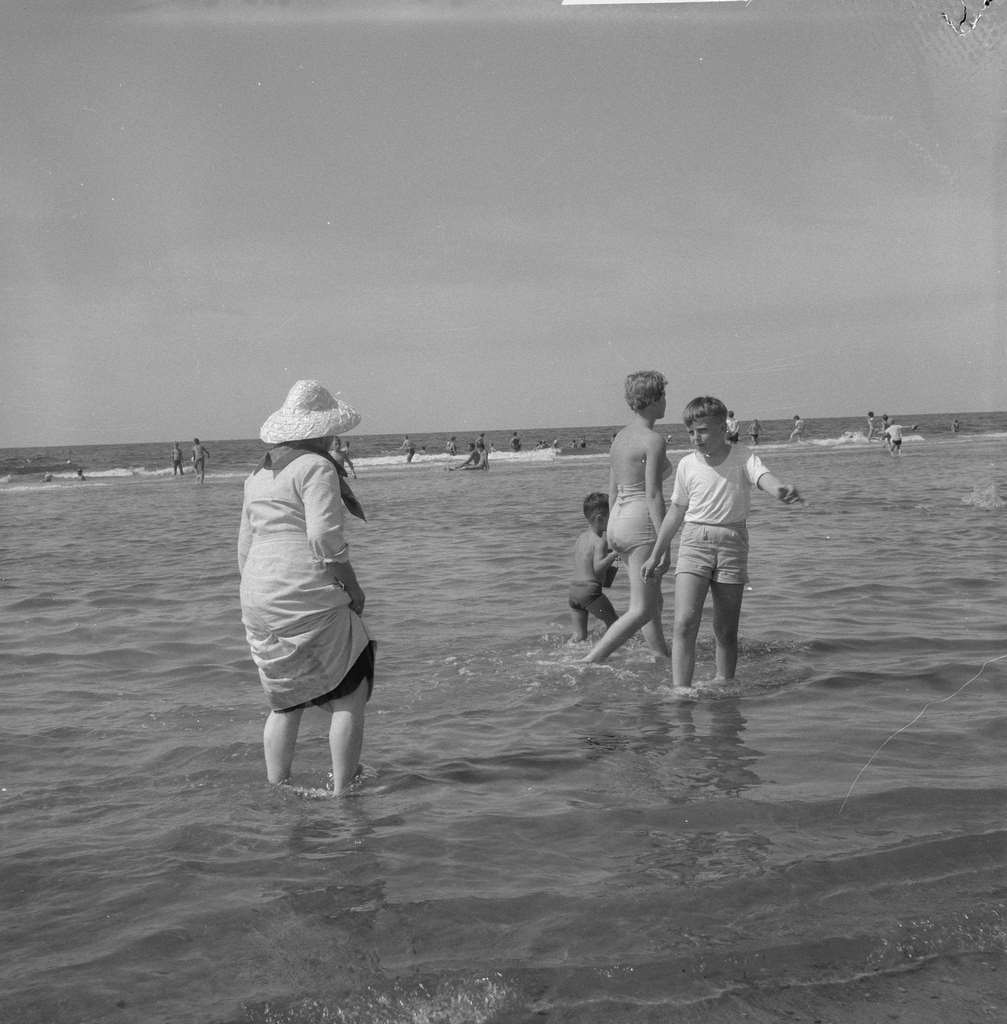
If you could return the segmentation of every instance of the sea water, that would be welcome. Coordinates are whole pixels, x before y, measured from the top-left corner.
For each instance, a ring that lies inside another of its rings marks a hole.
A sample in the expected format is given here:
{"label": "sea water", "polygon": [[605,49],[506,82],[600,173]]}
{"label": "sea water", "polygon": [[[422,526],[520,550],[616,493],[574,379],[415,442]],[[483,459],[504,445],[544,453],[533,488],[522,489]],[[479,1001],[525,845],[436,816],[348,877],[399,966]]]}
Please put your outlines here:
{"label": "sea water", "polygon": [[[491,462],[491,472],[450,472],[378,451],[360,458],[355,488],[369,519],[351,526],[352,551],[380,652],[359,783],[344,798],[310,798],[327,780],[326,716],[306,713],[294,768],[299,790],[267,786],[260,745],[265,703],[241,633],[235,546],[243,474],[256,455],[249,442],[228,463],[213,442],[207,483],[170,478],[151,451],[93,450],[87,482],[13,474],[0,491],[0,641],[6,697],[0,754],[0,870],[5,943],[0,1020],[14,1024],[321,1022],[494,1024],[889,1019],[902,1006],[917,1020],[995,1019],[1004,1002],[1006,632],[1003,547],[1006,437],[1003,429],[909,440],[901,459],[837,433],[817,444],[765,446],[769,468],[805,494],[805,506],[783,506],[762,493],[753,496],[751,578],[744,600],[738,680],[714,686],[709,610],[700,633],[696,697],[672,695],[668,670],[635,641],[598,667],[579,664],[587,645],[570,645],[566,593],[584,494],[608,487],[603,428],[586,454]],[[610,593],[618,609],[627,606],[624,570]],[[665,622],[670,637],[674,583],[665,581]]]}

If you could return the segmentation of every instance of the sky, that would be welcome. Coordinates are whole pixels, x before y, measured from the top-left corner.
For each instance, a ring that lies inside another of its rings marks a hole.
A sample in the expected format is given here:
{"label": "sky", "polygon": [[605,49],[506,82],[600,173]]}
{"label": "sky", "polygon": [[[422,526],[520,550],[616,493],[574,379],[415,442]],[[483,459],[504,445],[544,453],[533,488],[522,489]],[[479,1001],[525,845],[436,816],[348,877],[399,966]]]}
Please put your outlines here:
{"label": "sky", "polygon": [[361,433],[409,433],[622,423],[624,377],[636,369],[660,369],[669,379],[669,419],[696,394],[717,394],[743,418],[1006,410],[1007,4],[977,5],[961,27],[961,0],[754,0],[748,3],[565,6],[555,0],[2,0],[0,131],[0,447],[252,437],[297,378],[317,378],[362,412]]}

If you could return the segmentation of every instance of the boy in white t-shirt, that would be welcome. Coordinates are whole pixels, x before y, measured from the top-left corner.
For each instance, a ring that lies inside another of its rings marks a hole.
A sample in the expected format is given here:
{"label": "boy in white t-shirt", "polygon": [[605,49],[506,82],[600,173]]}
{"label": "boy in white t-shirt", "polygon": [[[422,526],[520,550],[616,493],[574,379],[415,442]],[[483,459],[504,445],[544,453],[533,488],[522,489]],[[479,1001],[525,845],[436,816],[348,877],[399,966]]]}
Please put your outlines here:
{"label": "boy in white t-shirt", "polygon": [[645,579],[667,567],[669,543],[684,521],[676,572],[675,615],[672,663],[674,688],[690,688],[694,674],[696,642],[707,592],[712,592],[718,682],[733,679],[736,670],[738,629],[748,562],[748,533],[746,524],[752,485],[788,504],[802,501],[795,487],[782,483],[770,473],[757,455],[727,442],[727,409],[720,400],[706,395],[695,399],[683,411],[683,419],[695,450],[678,463],[672,497],[652,551],[641,569]]}

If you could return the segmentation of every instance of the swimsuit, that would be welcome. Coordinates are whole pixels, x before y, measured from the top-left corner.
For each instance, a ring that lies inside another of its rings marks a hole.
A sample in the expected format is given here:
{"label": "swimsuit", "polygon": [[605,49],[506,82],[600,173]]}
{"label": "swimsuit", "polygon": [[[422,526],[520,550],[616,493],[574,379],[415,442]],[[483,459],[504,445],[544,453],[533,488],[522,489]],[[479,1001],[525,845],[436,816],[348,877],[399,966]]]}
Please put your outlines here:
{"label": "swimsuit", "polygon": [[626,485],[618,485],[615,505],[611,511],[607,531],[608,544],[612,549],[624,555],[638,547],[653,545],[656,539],[656,531],[650,518],[645,483]]}
{"label": "swimsuit", "polygon": [[575,610],[590,611],[589,606],[599,598],[603,596],[601,583],[596,580],[576,581],[571,584],[569,594],[569,606]]}

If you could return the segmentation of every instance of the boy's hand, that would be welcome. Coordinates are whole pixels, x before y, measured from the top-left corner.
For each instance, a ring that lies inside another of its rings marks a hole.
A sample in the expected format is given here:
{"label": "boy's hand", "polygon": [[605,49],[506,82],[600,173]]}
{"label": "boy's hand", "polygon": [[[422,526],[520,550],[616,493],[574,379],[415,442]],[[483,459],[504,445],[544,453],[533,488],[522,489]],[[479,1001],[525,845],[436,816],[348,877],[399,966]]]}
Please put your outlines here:
{"label": "boy's hand", "polygon": [[660,555],[652,554],[643,565],[641,569],[642,578],[646,580],[653,576],[663,574],[668,568],[669,555],[667,551],[663,551]]}
{"label": "boy's hand", "polygon": [[799,503],[803,503],[803,499],[799,494],[795,486],[787,484],[779,486],[776,492],[778,499],[787,504]]}

